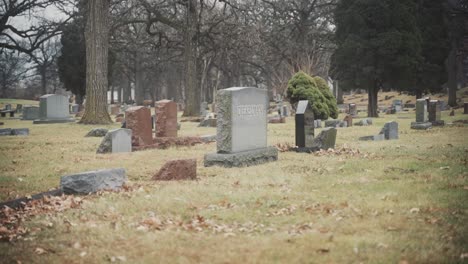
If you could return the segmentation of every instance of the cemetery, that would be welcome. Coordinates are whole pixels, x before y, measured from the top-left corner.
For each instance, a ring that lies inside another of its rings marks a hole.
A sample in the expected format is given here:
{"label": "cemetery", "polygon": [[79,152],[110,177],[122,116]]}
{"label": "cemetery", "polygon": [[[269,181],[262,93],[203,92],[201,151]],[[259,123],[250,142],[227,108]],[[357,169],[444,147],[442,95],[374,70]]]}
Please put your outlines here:
{"label": "cemetery", "polygon": [[375,1],[357,0],[136,0],[9,0],[0,2],[0,263],[388,263],[468,263],[468,5],[462,0]]}
{"label": "cemetery", "polygon": [[[264,260],[297,257],[299,263],[311,257],[320,260],[409,260],[417,262],[430,260],[456,259],[458,240],[465,230],[466,214],[460,211],[467,196],[466,152],[468,144],[467,126],[453,121],[468,120],[461,107],[451,117],[448,110],[435,113],[432,120],[443,120],[446,126],[431,126],[427,130],[413,129],[416,123],[431,123],[427,106],[421,105],[425,112],[420,112],[420,100],[412,111],[386,114],[370,119],[362,111],[352,116],[346,112],[340,113],[337,120],[345,120],[356,125],[343,127],[317,126],[309,101],[302,101],[283,124],[267,124],[269,103],[263,92],[255,88],[232,88],[220,91],[216,116],[218,127],[201,126],[196,122],[186,122],[177,130],[181,112],[174,111],[170,101],[157,102],[154,107],[129,107],[124,113],[127,128],[121,128],[120,122],[105,126],[85,126],[74,123],[33,124],[34,120],[7,117],[2,119],[2,129],[28,129],[29,135],[0,137],[2,172],[0,202],[14,201],[2,213],[0,250],[8,260],[20,253],[24,261],[39,258],[45,262],[92,259],[96,260],[122,256],[127,260],[167,260],[200,258],[221,261],[226,250],[241,258],[247,248]],[[154,146],[157,138],[167,141],[170,137],[192,139],[196,144]],[[299,255],[294,253],[299,245],[309,249]],[[152,253],[156,247],[158,252],[140,257],[141,249]],[[176,253],[169,249],[167,243],[178,244]],[[158,117],[152,129],[151,113]],[[20,219],[24,220],[15,230],[11,227]],[[115,240],[111,249],[101,245]],[[184,246],[194,239],[203,243]],[[378,136],[368,136],[383,128]],[[165,243],[153,243],[154,238]],[[114,110],[115,117],[122,112]]]}

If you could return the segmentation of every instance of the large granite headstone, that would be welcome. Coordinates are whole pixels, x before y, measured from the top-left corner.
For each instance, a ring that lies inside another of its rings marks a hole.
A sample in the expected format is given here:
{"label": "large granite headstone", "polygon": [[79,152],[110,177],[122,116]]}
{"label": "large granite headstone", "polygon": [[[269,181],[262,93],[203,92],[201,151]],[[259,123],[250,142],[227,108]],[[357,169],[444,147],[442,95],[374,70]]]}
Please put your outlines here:
{"label": "large granite headstone", "polygon": [[441,110],[439,101],[435,100],[431,100],[429,103],[428,110],[429,122],[431,122],[433,126],[440,126],[444,125],[444,121],[442,120],[441,119]]}
{"label": "large granite headstone", "polygon": [[245,87],[235,87],[218,91],[216,100],[217,104],[217,152],[205,155],[204,163],[206,167],[211,166],[218,165],[226,167],[238,167],[249,166],[277,160],[278,152],[276,148],[267,146],[267,111],[269,103],[268,99],[267,90]]}
{"label": "large granite headstone", "polygon": [[47,94],[40,97],[39,119],[34,120],[32,124],[40,124],[59,123],[74,122],[74,119],[70,118],[69,113],[69,103],[67,97],[62,95],[51,94]]}
{"label": "large granite headstone", "polygon": [[132,146],[140,146],[151,145],[153,142],[152,134],[151,113],[150,109],[146,107],[142,106],[134,106],[136,107],[131,107],[126,110],[125,119],[126,128],[131,129],[132,131]]}
{"label": "large granite headstone", "polygon": [[23,107],[22,120],[32,120],[39,119],[39,107],[37,106],[25,106]]}
{"label": "large granite headstone", "polygon": [[168,100],[163,100],[156,102],[156,110],[155,108],[156,115],[156,137],[177,137],[178,124],[177,121],[177,105],[175,102]]}
{"label": "large granite headstone", "polygon": [[418,129],[423,130],[428,129],[432,127],[432,123],[428,122],[427,111],[427,99],[417,99],[416,104],[416,122],[412,122],[411,125],[411,129]]}
{"label": "large granite headstone", "polygon": [[296,146],[300,148],[307,147],[311,147],[313,143],[314,137],[314,116],[312,107],[308,100],[302,100],[298,102],[295,118],[295,142]]}
{"label": "large granite headstone", "polygon": [[122,129],[115,129],[110,131],[106,134],[98,148],[97,153],[111,153],[132,152],[132,130],[128,129],[120,128]]}

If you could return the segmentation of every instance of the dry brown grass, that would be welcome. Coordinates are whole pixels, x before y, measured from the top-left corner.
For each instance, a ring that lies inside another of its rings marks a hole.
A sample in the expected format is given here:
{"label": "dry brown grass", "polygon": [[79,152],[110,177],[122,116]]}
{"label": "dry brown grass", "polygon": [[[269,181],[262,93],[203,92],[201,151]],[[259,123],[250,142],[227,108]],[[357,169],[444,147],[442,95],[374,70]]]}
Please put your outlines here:
{"label": "dry brown grass", "polygon": [[[346,150],[338,153],[306,154],[281,152],[277,162],[247,168],[229,169],[217,167],[203,168],[203,154],[215,151],[215,143],[163,150],[148,150],[126,154],[96,155],[95,151],[101,139],[83,137],[93,127],[74,124],[34,125],[27,121],[4,119],[5,127],[30,127],[30,137],[0,137],[0,201],[57,187],[61,175],[102,168],[125,167],[134,191],[86,196],[80,208],[35,216],[21,224],[30,230],[23,238],[12,242],[0,242],[0,262],[45,263],[96,263],[125,261],[129,263],[305,263],[399,263],[444,263],[467,262],[460,257],[468,252],[468,136],[468,126],[452,126],[423,131],[409,130],[409,124],[414,118],[414,112],[376,118],[373,126],[338,129],[337,148]],[[168,159],[197,158],[199,180],[179,182],[152,182],[150,178]],[[294,120],[290,117],[285,124],[276,124],[268,126],[269,144],[294,143]],[[358,137],[378,133],[383,124],[391,120],[399,121],[401,138],[395,141],[361,142]],[[189,136],[215,133],[215,128],[198,128],[196,123],[183,123],[180,135]],[[442,116],[447,122],[467,118],[459,109],[454,117],[449,117],[447,110]]]}

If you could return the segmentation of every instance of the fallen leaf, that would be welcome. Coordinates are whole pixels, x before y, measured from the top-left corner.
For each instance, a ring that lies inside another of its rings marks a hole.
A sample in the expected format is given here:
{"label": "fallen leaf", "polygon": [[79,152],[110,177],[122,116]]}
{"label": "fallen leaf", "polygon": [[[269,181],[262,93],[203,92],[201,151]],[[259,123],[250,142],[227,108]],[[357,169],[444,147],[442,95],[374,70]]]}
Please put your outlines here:
{"label": "fallen leaf", "polygon": [[39,247],[38,246],[35,250],[35,253],[39,255],[45,254],[48,252],[46,250]]}

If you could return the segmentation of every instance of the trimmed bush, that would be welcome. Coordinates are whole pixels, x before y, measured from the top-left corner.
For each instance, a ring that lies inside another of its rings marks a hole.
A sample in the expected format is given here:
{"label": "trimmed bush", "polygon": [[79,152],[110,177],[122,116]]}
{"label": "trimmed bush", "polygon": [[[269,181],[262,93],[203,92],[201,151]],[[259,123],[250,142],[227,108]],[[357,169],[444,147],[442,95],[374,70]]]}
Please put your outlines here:
{"label": "trimmed bush", "polygon": [[308,100],[312,104],[312,108],[314,112],[314,118],[319,119],[326,120],[330,117],[337,118],[338,114],[338,109],[336,104],[336,100],[331,93],[326,82],[322,78],[318,77],[313,78],[304,72],[300,71],[291,78],[288,83],[287,95],[291,103],[296,105],[299,100]]}

